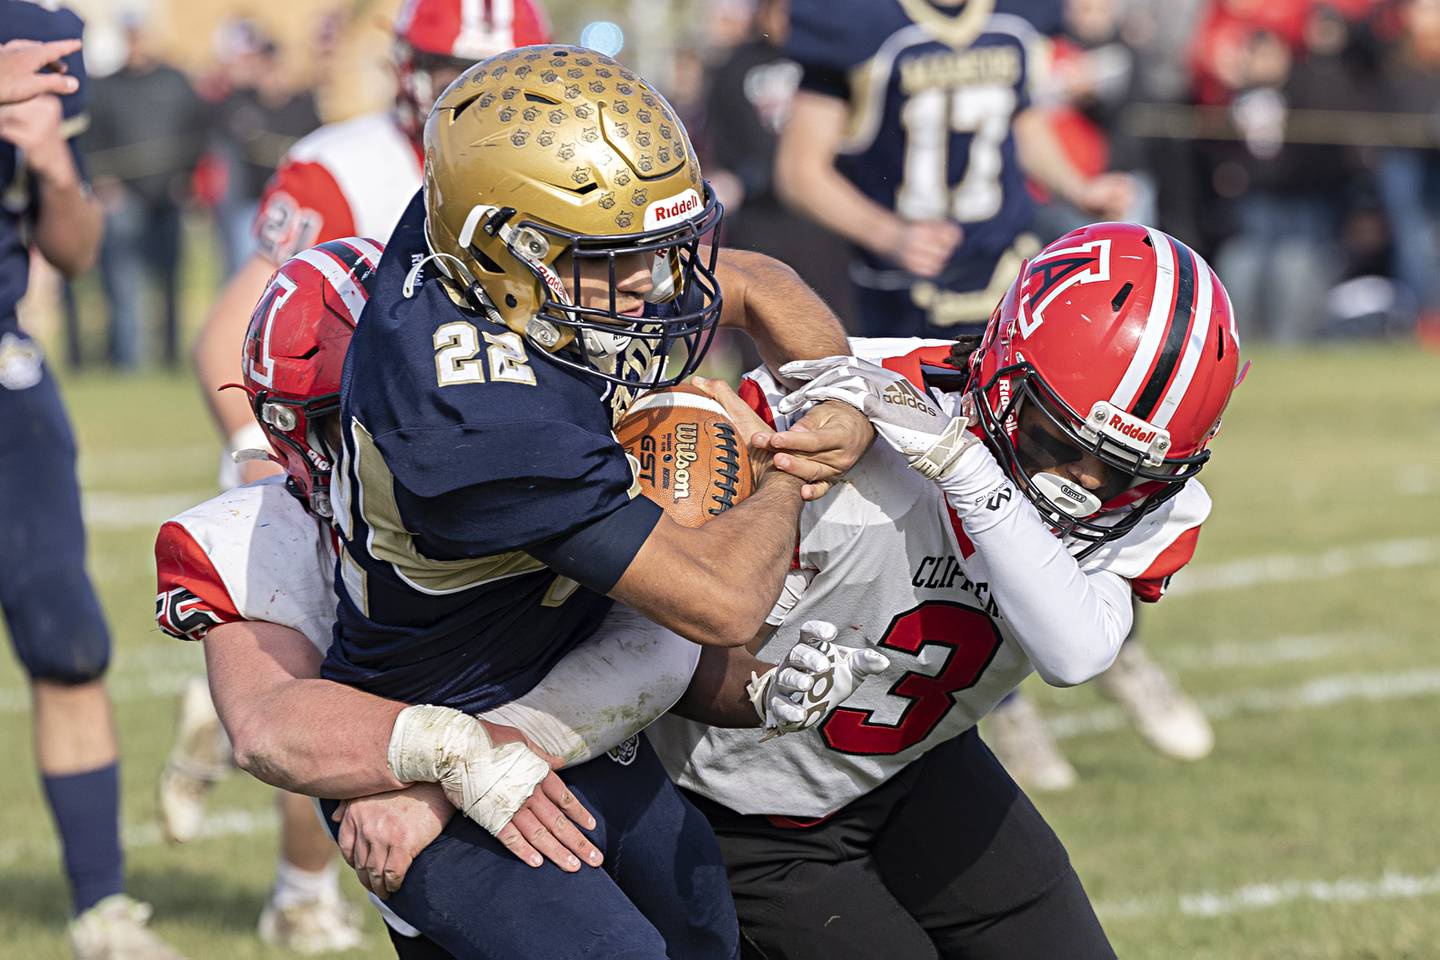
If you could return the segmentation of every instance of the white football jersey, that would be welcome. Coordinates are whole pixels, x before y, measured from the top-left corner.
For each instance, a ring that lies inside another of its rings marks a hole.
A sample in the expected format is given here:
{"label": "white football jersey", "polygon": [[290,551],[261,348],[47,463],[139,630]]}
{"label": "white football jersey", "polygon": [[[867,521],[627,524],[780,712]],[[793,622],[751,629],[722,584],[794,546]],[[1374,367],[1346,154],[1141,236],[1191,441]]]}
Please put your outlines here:
{"label": "white football jersey", "polygon": [[[668,715],[647,733],[677,783],[742,813],[821,818],[878,786],[934,746],[969,729],[1033,670],[991,593],[983,557],[974,551],[937,486],[914,472],[890,446],[877,442],[836,489],[823,499],[806,505],[801,514],[798,566],[809,582],[758,654],[762,660],[778,661],[796,641],[801,623],[813,619],[827,620],[838,628],[837,643],[851,646],[874,645],[891,660],[888,670],[867,679],[855,694],[814,730],[760,743],[757,731],[716,729]],[[1149,582],[1174,570],[1155,566],[1194,546],[1192,532],[1208,514],[1209,500],[1202,488],[1194,481],[1113,548],[1086,559],[1083,568],[1110,570],[1131,580]],[[950,342],[906,340],[853,340],[855,353],[917,378],[920,363],[942,363]],[[762,370],[743,393],[766,414],[785,392]]]}
{"label": "white football jersey", "polygon": [[164,631],[183,639],[201,640],[212,626],[242,620],[261,621],[287,626],[305,635],[322,653],[330,647],[336,600],[332,583],[335,555],[331,536],[285,487],[284,478],[276,476],[234,488],[176,516],[161,527],[156,544],[158,582],[157,621]]}
{"label": "white football jersey", "polygon": [[296,142],[285,155],[262,196],[254,227],[261,254],[277,265],[305,248],[339,237],[360,236],[387,240],[422,181],[422,157],[400,128],[392,112],[378,112],[321,127]]}

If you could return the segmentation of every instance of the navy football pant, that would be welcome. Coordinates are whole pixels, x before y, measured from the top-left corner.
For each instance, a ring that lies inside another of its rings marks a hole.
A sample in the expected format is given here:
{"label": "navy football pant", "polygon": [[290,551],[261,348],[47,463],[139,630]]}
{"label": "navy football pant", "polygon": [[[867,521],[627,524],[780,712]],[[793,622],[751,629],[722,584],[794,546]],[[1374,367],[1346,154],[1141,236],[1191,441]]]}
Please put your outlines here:
{"label": "navy football pant", "polygon": [[[643,736],[628,765],[604,756],[560,773],[569,788],[596,817],[597,827],[589,836],[605,857],[604,867],[567,874],[547,861],[541,868],[528,867],[471,820],[458,815],[412,865],[399,891],[386,902],[393,911],[425,934],[430,943],[460,960],[498,960],[594,958],[602,960],[733,960],[738,951],[738,928],[723,861],[708,823],[671,782]],[[335,804],[325,801],[327,824],[331,813]]]}
{"label": "navy football pant", "polygon": [[110,639],[96,595],[84,568],[85,538],[75,467],[75,444],[68,419],[50,371],[41,364],[36,345],[0,318],[0,603],[16,653],[30,677],[60,683],[84,683],[102,676],[109,662]]}
{"label": "navy football pant", "polygon": [[930,751],[889,781],[819,823],[803,827],[762,816],[746,816],[700,797],[695,802],[712,821],[728,866],[741,922],[744,960],[1111,960],[1115,957],[1065,849],[1042,817],[972,729]]}

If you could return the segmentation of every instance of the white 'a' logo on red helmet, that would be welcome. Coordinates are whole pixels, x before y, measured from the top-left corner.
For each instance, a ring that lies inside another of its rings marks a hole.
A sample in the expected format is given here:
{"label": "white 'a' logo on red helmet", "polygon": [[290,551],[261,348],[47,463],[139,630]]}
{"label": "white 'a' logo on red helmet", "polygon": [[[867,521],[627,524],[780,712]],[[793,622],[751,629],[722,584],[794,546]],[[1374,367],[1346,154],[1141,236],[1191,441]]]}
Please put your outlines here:
{"label": "white 'a' logo on red helmet", "polygon": [[1018,303],[1017,316],[1019,331],[1022,339],[1029,338],[1044,322],[1044,311],[1056,297],[1073,285],[1109,281],[1111,274],[1110,264],[1111,238],[1092,240],[1077,246],[1044,251],[1030,262],[1027,281],[1038,275],[1041,279],[1037,288],[1023,292]]}

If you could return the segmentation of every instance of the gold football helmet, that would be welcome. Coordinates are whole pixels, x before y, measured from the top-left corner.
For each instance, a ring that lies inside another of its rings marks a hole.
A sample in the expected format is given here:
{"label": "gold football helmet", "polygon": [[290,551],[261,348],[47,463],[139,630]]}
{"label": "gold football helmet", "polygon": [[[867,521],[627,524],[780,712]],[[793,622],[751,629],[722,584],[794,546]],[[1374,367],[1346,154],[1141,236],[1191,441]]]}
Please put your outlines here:
{"label": "gold football helmet", "polygon": [[[702,175],[686,130],[669,104],[649,84],[612,59],[582,47],[527,46],[481,61],[462,74],[439,98],[424,128],[426,231],[432,254],[469,303],[520,335],[555,361],[620,384],[654,387],[676,383],[694,371],[709,344],[720,314],[721,294],[715,275],[714,236],[724,211]],[[639,253],[654,257],[654,286],[641,316],[616,311],[616,258]],[[607,261],[610,281],[609,309],[583,306],[580,296],[581,265]],[[686,362],[667,372],[666,360],[677,343],[686,347]],[[700,243],[709,235],[711,246],[702,254]]]}

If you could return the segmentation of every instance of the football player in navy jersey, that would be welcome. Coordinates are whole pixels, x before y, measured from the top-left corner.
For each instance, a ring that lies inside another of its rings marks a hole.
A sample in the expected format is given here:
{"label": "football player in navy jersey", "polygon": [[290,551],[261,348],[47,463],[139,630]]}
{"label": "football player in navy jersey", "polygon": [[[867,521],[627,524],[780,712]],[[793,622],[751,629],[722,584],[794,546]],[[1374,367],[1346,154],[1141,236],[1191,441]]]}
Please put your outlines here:
{"label": "football player in navy jersey", "polygon": [[864,336],[947,336],[977,334],[1025,259],[1040,249],[1031,232],[1032,205],[1025,182],[1027,176],[1097,219],[1122,219],[1134,190],[1128,178],[1118,173],[1085,180],[1067,160],[1033,97],[1046,55],[1043,32],[1058,24],[1058,3],[1039,0],[793,0],[787,53],[803,66],[802,86],[781,139],[776,174],[778,189],[789,204],[854,243],[856,255],[851,267]]}
{"label": "football player in navy jersey", "polygon": [[79,41],[84,25],[74,13],[17,0],[0,0],[0,219],[0,539],[0,600],[12,642],[29,679],[34,701],[36,754],[46,799],[56,823],[76,917],[69,930],[73,948],[80,958],[177,957],[144,927],[151,908],[125,896],[119,828],[119,780],[116,735],[103,677],[111,654],[108,629],[84,564],[85,537],[75,472],[75,443],[59,393],[39,346],[17,325],[16,308],[28,285],[31,247],[65,275],[74,276],[93,264],[101,235],[101,212],[85,181],[83,162],[71,139],[85,127],[86,83]]}
{"label": "football player in navy jersey", "polygon": [[[588,49],[552,46],[520,48],[471,67],[440,97],[425,127],[425,184],[389,239],[346,362],[341,404],[343,444],[330,499],[342,542],[337,568],[338,618],[321,676],[391,699],[476,713],[523,696],[569,651],[590,636],[616,599],[697,643],[737,647],[754,637],[781,589],[803,495],[817,495],[864,451],[873,434],[853,410],[831,403],[790,434],[762,436],[753,455],[757,484],[750,498],[699,529],[682,528],[639,492],[634,469],[612,432],[638,392],[680,382],[696,369],[719,323],[745,328],[770,363],[847,351],[839,321],[791,270],[763,256],[718,251],[713,242],[722,211],[701,174],[685,129],[663,97],[625,67]],[[648,920],[609,956],[730,957],[739,937],[718,852],[693,809],[701,835],[675,837],[674,873],[630,878],[621,888]],[[473,858],[455,860],[453,895],[485,909],[465,918],[443,908],[416,924],[453,952],[479,929],[496,955],[535,948],[533,925],[516,925],[537,883],[488,835]],[[620,780],[604,757],[571,770],[566,781],[583,790],[592,776],[630,800],[610,807],[634,818],[675,790],[644,741]],[[442,734],[400,714],[391,738],[397,780],[413,759],[432,755]],[[542,955],[554,957],[602,904],[567,903],[565,914],[550,913]],[[687,916],[652,908],[678,900]]]}

